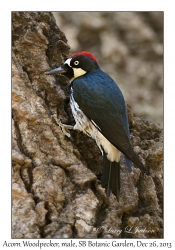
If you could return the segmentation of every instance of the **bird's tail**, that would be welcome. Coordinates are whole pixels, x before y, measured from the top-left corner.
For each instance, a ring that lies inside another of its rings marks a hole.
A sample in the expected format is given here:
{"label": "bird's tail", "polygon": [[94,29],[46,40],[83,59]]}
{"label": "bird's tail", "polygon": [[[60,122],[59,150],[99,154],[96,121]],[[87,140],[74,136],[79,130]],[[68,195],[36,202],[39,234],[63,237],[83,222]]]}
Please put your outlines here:
{"label": "bird's tail", "polygon": [[131,171],[131,165],[132,167],[131,161],[143,172],[145,172],[145,168],[143,164],[137,155],[134,151],[132,147],[131,148],[131,144],[129,148],[128,147],[127,156],[129,157],[126,157],[126,153],[124,151],[125,156],[125,160],[129,170]]}
{"label": "bird's tail", "polygon": [[102,187],[105,188],[106,196],[108,199],[110,196],[110,190],[115,195],[118,201],[119,201],[120,182],[120,164],[116,162],[110,162],[107,158],[106,154],[104,152],[103,157],[103,165],[102,182]]}

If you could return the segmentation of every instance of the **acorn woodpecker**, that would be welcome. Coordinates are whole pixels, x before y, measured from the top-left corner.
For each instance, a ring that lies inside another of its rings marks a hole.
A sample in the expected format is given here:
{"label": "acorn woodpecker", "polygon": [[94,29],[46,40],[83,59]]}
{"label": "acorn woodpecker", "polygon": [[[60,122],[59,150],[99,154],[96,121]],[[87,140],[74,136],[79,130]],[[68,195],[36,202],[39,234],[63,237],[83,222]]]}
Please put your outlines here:
{"label": "acorn woodpecker", "polygon": [[69,135],[66,130],[67,128],[82,131],[95,140],[103,156],[103,170],[101,183],[103,188],[105,188],[107,198],[109,198],[111,190],[119,201],[120,181],[120,156],[121,152],[125,155],[125,159],[127,167],[131,171],[132,164],[131,161],[142,170],[144,170],[144,166],[133,150],[130,141],[130,136],[128,120],[125,102],[122,92],[114,80],[100,69],[96,57],[91,54],[91,53],[84,51],[71,55],[65,62],[64,65],[48,72],[45,74],[51,74],[60,73],[69,78],[71,82],[70,89],[70,104],[73,116],[76,123],[73,127],[68,125],[61,124],[61,123],[57,118],[57,123],[61,126],[66,135]]}

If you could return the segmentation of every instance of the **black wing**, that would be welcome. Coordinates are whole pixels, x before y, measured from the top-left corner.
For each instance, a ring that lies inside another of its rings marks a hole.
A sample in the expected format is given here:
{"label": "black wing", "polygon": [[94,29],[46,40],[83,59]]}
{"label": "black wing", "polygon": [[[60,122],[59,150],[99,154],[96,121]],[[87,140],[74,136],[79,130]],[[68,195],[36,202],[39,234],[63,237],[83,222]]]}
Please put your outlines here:
{"label": "black wing", "polygon": [[[100,77],[98,77],[94,74],[87,74],[86,77],[79,77],[73,81],[73,95],[75,100],[78,104],[80,108],[89,119],[94,121],[96,125],[100,128],[100,132],[118,149],[128,158],[134,162],[138,167],[143,168],[143,165],[133,150],[129,140],[128,132],[129,133],[127,116],[125,104],[123,96],[120,90],[117,85],[109,76],[105,74],[105,81],[103,76],[102,78],[100,72]],[[109,77],[106,84],[106,76]],[[97,78],[98,82],[94,79]]]}

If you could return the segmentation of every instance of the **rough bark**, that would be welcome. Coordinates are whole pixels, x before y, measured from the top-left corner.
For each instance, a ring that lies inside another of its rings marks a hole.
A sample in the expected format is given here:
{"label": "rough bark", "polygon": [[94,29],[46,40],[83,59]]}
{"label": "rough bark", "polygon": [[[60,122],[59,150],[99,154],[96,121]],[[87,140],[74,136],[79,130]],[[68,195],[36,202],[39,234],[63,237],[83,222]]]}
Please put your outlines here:
{"label": "rough bark", "polygon": [[69,47],[65,36],[57,26],[53,15],[49,12],[12,12],[12,19],[12,116],[12,206],[12,238],[156,238],[163,238],[163,228],[162,212],[163,200],[163,170],[162,163],[163,153],[162,128],[157,124],[143,120],[134,116],[129,105],[128,109],[132,144],[135,150],[145,164],[150,173],[149,175],[141,175],[140,170],[133,166],[133,173],[128,172],[123,159],[122,160],[120,203],[119,204],[114,196],[107,200],[103,189],[100,184],[100,179],[102,168],[102,157],[94,141],[82,133],[72,132],[70,139],[66,137],[52,119],[51,114],[56,113],[63,123],[74,124],[69,105],[69,83],[64,76],[47,76],[44,72],[61,64],[69,55]]}

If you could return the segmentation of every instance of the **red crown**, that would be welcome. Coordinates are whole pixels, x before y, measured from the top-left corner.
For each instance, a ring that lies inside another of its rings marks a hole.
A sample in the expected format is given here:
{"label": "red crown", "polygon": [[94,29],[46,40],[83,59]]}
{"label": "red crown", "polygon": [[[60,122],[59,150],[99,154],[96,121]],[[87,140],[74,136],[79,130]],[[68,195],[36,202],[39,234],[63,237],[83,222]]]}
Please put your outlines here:
{"label": "red crown", "polygon": [[94,56],[90,53],[86,51],[83,51],[76,53],[69,57],[71,58],[82,55],[87,56],[91,58],[95,61],[98,62],[96,57]]}

